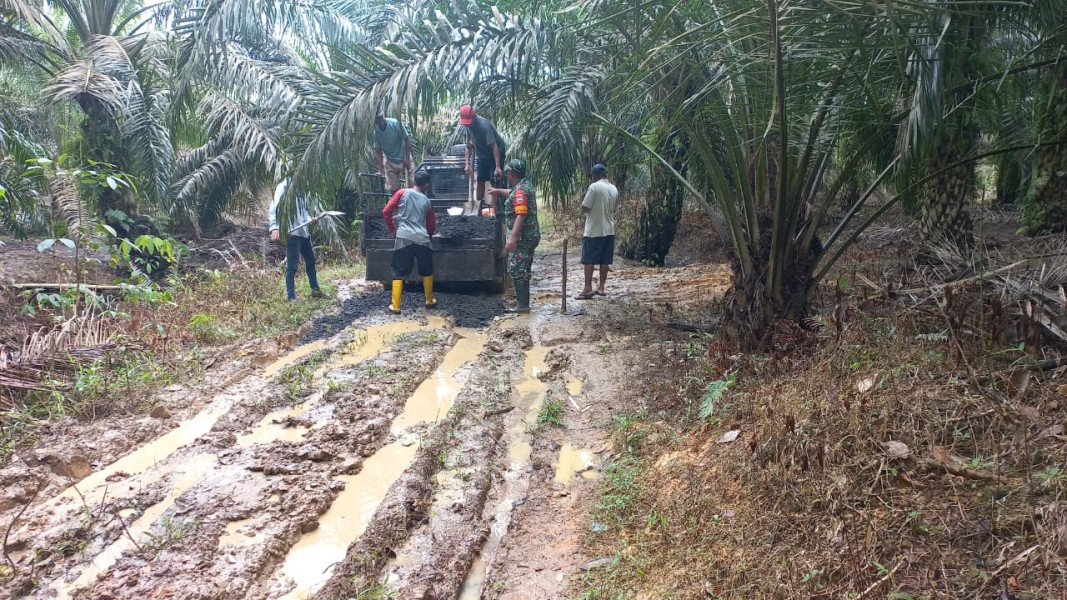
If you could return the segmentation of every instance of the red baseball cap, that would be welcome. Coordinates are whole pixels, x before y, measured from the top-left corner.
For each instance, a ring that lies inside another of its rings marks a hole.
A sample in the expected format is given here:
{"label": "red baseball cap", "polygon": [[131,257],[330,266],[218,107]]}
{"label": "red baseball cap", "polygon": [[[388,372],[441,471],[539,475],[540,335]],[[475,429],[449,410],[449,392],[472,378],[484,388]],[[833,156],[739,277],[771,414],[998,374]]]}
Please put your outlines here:
{"label": "red baseball cap", "polygon": [[459,124],[465,126],[469,125],[473,122],[475,115],[475,109],[469,104],[461,107],[459,113]]}

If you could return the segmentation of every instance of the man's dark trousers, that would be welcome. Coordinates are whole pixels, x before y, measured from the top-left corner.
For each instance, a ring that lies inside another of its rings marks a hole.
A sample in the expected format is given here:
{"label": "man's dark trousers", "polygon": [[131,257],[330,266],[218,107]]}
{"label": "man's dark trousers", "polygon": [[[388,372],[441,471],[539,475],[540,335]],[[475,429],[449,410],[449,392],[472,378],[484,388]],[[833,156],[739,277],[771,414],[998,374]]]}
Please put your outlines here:
{"label": "man's dark trousers", "polygon": [[295,276],[300,255],[304,257],[305,268],[312,291],[319,289],[316,270],[314,250],[310,238],[293,235],[289,235],[287,239],[286,264],[286,292],[289,299],[295,299]]}

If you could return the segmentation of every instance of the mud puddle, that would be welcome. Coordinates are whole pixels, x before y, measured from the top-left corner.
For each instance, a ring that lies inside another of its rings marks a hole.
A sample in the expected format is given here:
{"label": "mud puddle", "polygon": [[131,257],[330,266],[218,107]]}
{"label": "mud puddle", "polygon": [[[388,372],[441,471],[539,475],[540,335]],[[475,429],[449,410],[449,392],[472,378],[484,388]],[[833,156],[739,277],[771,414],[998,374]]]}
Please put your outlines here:
{"label": "mud puddle", "polygon": [[276,375],[286,368],[295,364],[309,355],[326,347],[327,339],[321,339],[311,343],[298,347],[276,360],[265,368],[262,375],[267,378]]}
{"label": "mud puddle", "polygon": [[[276,410],[268,414],[248,433],[238,436],[237,443],[242,447],[279,442],[298,443],[312,427],[304,425],[290,425],[293,421],[305,416],[320,403],[328,388],[324,376],[355,366],[376,357],[404,336],[423,331],[431,331],[445,328],[447,324],[442,317],[429,316],[426,326],[414,321],[399,321],[372,326],[354,333],[353,340],[343,346],[312,374],[311,386],[317,389],[306,399],[294,407]],[[305,357],[313,353],[302,349],[323,346],[321,341],[296,348],[289,356]],[[286,356],[277,363],[296,364]],[[315,419],[320,426],[326,419]]]}
{"label": "mud puddle", "polygon": [[588,449],[577,448],[567,441],[561,447],[554,467],[555,471],[553,481],[563,485],[570,485],[577,475],[584,479],[598,479],[599,473],[595,470],[596,460],[594,453]]}
{"label": "mud puddle", "polygon": [[[285,575],[298,582],[293,594],[304,595],[325,579],[324,567],[343,558],[348,545],[365,527],[394,479],[409,466],[418,448],[409,442],[374,452],[389,434],[389,420],[441,356],[452,338],[451,327],[442,317],[431,315],[424,322],[394,321],[367,327],[334,342],[303,346],[231,384],[192,417],[162,435],[33,508],[11,537],[20,572],[28,573],[28,561],[38,550],[47,554],[72,535],[91,539],[86,548],[36,569],[36,581],[19,580],[17,589],[36,592],[39,596],[106,595],[116,598],[135,598],[152,589],[240,598],[246,594],[278,596],[264,587],[285,563]],[[289,382],[276,379],[288,368],[307,361],[318,351],[332,352],[322,364],[298,374],[315,391],[298,405],[258,417],[260,403],[287,392]],[[444,385],[455,385],[461,360],[451,357],[436,378]],[[170,539],[172,518],[182,528],[179,539]],[[466,357],[472,349],[468,340],[456,352]],[[362,381],[373,393],[345,383],[352,381]],[[83,516],[100,515],[85,528]],[[454,393],[449,391],[438,396],[447,402]],[[294,547],[289,563],[282,561]],[[322,556],[336,556],[324,564]]]}
{"label": "mud puddle", "polygon": [[254,543],[255,533],[253,526],[253,519],[249,518],[231,522],[226,525],[225,534],[220,537],[218,546],[221,550],[229,545],[238,547]]}
{"label": "mud puddle", "polygon": [[529,473],[531,466],[533,432],[549,386],[539,378],[549,371],[546,361],[551,348],[546,346],[536,346],[526,351],[521,376],[514,384],[514,399],[517,414],[506,421],[507,467],[503,474],[502,481],[495,492],[497,499],[491,510],[486,512],[485,518],[491,522],[489,534],[478,554],[473,558],[459,595],[459,600],[476,600],[481,597],[486,580],[487,569],[494,559],[509,529],[512,513],[515,507],[525,501],[529,485]]}
{"label": "mud puddle", "polygon": [[400,474],[410,466],[415,457],[417,448],[414,444],[405,446],[400,443],[393,443],[381,448],[367,460],[358,475],[337,477],[345,484],[345,488],[320,518],[318,528],[305,536],[291,548],[281,568],[281,574],[295,581],[296,587],[281,598],[285,600],[296,600],[310,596],[330,578],[334,565],[344,559],[347,549],[366,529],[379,505]]}
{"label": "mud puddle", "polygon": [[473,559],[469,573],[459,593],[458,600],[480,600],[485,582],[485,577],[487,566],[484,560],[478,555]]}
{"label": "mud puddle", "polygon": [[379,449],[365,461],[359,473],[353,476],[339,476],[337,480],[345,483],[345,488],[320,518],[318,528],[298,541],[290,550],[280,570],[281,575],[295,583],[295,587],[282,598],[293,600],[313,594],[332,577],[333,565],[343,560],[349,547],[365,532],[377,509],[399,477],[412,465],[419,447],[417,435],[405,435],[411,427],[439,421],[452,407],[466,380],[463,369],[467,365],[476,362],[486,343],[486,334],[470,330],[457,331],[462,336],[447,352],[439,365],[415,390],[408,398],[401,413],[392,421],[391,432],[400,439]]}
{"label": "mud puddle", "polygon": [[[194,442],[213,429],[221,417],[231,411],[235,394],[223,394],[192,418],[179,423],[176,428],[137,449],[65,490],[48,502],[47,507],[70,502],[81,497],[90,504],[101,502],[107,492],[107,482],[116,475],[134,476],[148,471],[174,454],[177,450]],[[390,344],[400,336],[418,331],[444,328],[447,324],[442,317],[430,316],[425,325],[412,321],[404,321],[373,326],[356,334],[354,340],[346,345],[337,355],[315,372],[312,382],[313,386],[322,386],[322,376],[329,371],[355,365],[378,355]],[[243,446],[272,442],[278,440],[300,442],[307,428],[289,428],[284,424],[291,418],[295,418],[317,404],[325,390],[319,390],[297,407],[276,411],[268,415],[249,433],[239,437],[239,443]],[[322,340],[296,348],[263,369],[260,377],[269,379],[317,351],[325,348],[326,342]],[[239,394],[244,390],[234,390]]]}
{"label": "mud puddle", "polygon": [[457,334],[463,336],[445,356],[441,364],[428,379],[424,380],[405,404],[404,411],[393,421],[392,430],[396,433],[415,425],[423,423],[436,422],[450,410],[463,385],[460,370],[462,366],[475,361],[484,348],[486,341],[486,334],[472,330],[458,330]]}
{"label": "mud puddle", "polygon": [[115,497],[115,489],[108,490],[108,481],[118,474],[130,476],[145,473],[169,457],[180,448],[191,443],[211,430],[220,417],[230,410],[232,403],[228,397],[216,401],[189,420],[180,423],[178,427],[148,443],[101,470],[93,473],[72,485],[46,503],[44,508],[48,508],[82,499],[90,505],[102,502],[106,494]]}

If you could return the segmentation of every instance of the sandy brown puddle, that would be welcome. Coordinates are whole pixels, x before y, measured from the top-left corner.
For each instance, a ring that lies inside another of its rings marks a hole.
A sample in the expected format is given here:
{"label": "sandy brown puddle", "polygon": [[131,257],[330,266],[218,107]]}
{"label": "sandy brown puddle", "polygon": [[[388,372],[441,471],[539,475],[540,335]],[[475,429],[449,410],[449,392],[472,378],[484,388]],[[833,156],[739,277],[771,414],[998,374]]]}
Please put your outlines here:
{"label": "sandy brown puddle", "polygon": [[312,595],[331,577],[333,566],[344,558],[349,546],[362,535],[393,484],[411,465],[418,449],[418,440],[407,433],[410,428],[439,420],[450,410],[463,385],[462,369],[478,357],[487,341],[484,333],[471,330],[461,330],[456,333],[461,336],[447,353],[435,371],[418,386],[405,403],[403,411],[394,419],[391,430],[400,439],[381,448],[368,458],[357,475],[337,477],[346,487],[319,520],[319,527],[299,540],[290,550],[281,568],[281,575],[295,581],[295,587],[282,598],[294,600]]}
{"label": "sandy brown puddle", "polygon": [[528,471],[532,453],[532,437],[531,430],[536,424],[548,387],[539,377],[550,370],[545,362],[551,347],[535,346],[526,352],[522,374],[514,384],[516,411],[517,415],[509,419],[507,433],[507,454],[508,466],[504,474],[502,489],[498,501],[493,510],[493,521],[489,536],[478,555],[474,557],[469,571],[458,596],[459,600],[476,600],[481,597],[490,557],[497,551],[509,527],[511,514],[516,502],[525,498],[529,483]]}
{"label": "sandy brown puddle", "polygon": [[[329,346],[325,341],[302,346],[216,396],[202,410],[167,433],[137,449],[36,507],[35,514],[49,516],[49,520],[78,518],[76,512],[137,495],[163,482],[165,494],[138,514],[127,510],[133,520],[124,522],[125,531],[89,561],[57,575],[67,582],[53,581],[51,591],[62,599],[90,587],[128,551],[144,544],[151,529],[175,505],[179,497],[200,484],[223,477],[217,456],[209,452],[175,460],[182,450],[207,434],[242,401],[263,395],[274,384],[273,377]],[[409,466],[418,447],[412,440],[387,445],[366,460],[358,474],[336,477],[347,486],[321,518],[318,529],[298,540],[278,570],[297,584],[290,598],[305,595],[328,577],[323,569],[342,558],[349,544],[362,532],[393,481]],[[272,412],[237,439],[236,449],[281,442],[300,443],[310,430],[328,423],[319,421],[307,426],[288,426],[292,419],[305,416],[318,405],[330,387],[329,373],[345,369],[382,355],[407,334],[450,329],[444,318],[429,317],[426,324],[410,321],[391,322],[359,330],[322,365],[315,370],[310,384],[317,390],[297,406]],[[431,378],[422,384],[396,422],[401,428],[431,421],[448,411],[462,384],[456,377],[462,366],[481,351],[485,336],[466,331]],[[218,547],[251,545],[260,542],[249,518],[227,523]],[[262,477],[242,470],[243,476]],[[20,533],[31,535],[23,524]],[[47,586],[38,593],[48,595]]]}

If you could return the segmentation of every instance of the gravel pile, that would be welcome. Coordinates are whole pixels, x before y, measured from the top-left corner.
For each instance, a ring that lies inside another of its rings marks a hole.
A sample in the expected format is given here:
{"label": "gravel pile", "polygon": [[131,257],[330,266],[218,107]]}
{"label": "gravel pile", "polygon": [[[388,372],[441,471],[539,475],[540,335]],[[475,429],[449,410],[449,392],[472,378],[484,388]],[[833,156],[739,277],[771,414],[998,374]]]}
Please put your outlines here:
{"label": "gravel pile", "polygon": [[[402,302],[403,314],[396,319],[404,319],[429,314],[435,314],[453,317],[457,327],[470,328],[487,327],[493,318],[504,313],[504,304],[500,295],[483,295],[434,292],[438,302],[437,308],[429,310],[424,307],[424,296],[422,292],[411,291],[404,294]],[[379,291],[346,300],[338,313],[323,316],[314,321],[300,343],[304,344],[330,337],[341,331],[360,318],[377,313],[387,313],[387,308],[391,301],[390,293],[383,291]]]}
{"label": "gravel pile", "polygon": [[[437,215],[436,220],[436,228],[435,237],[454,239],[493,239],[497,222],[496,217]],[[372,218],[364,221],[364,234],[366,239],[392,239],[393,235],[387,228],[383,219]]]}

